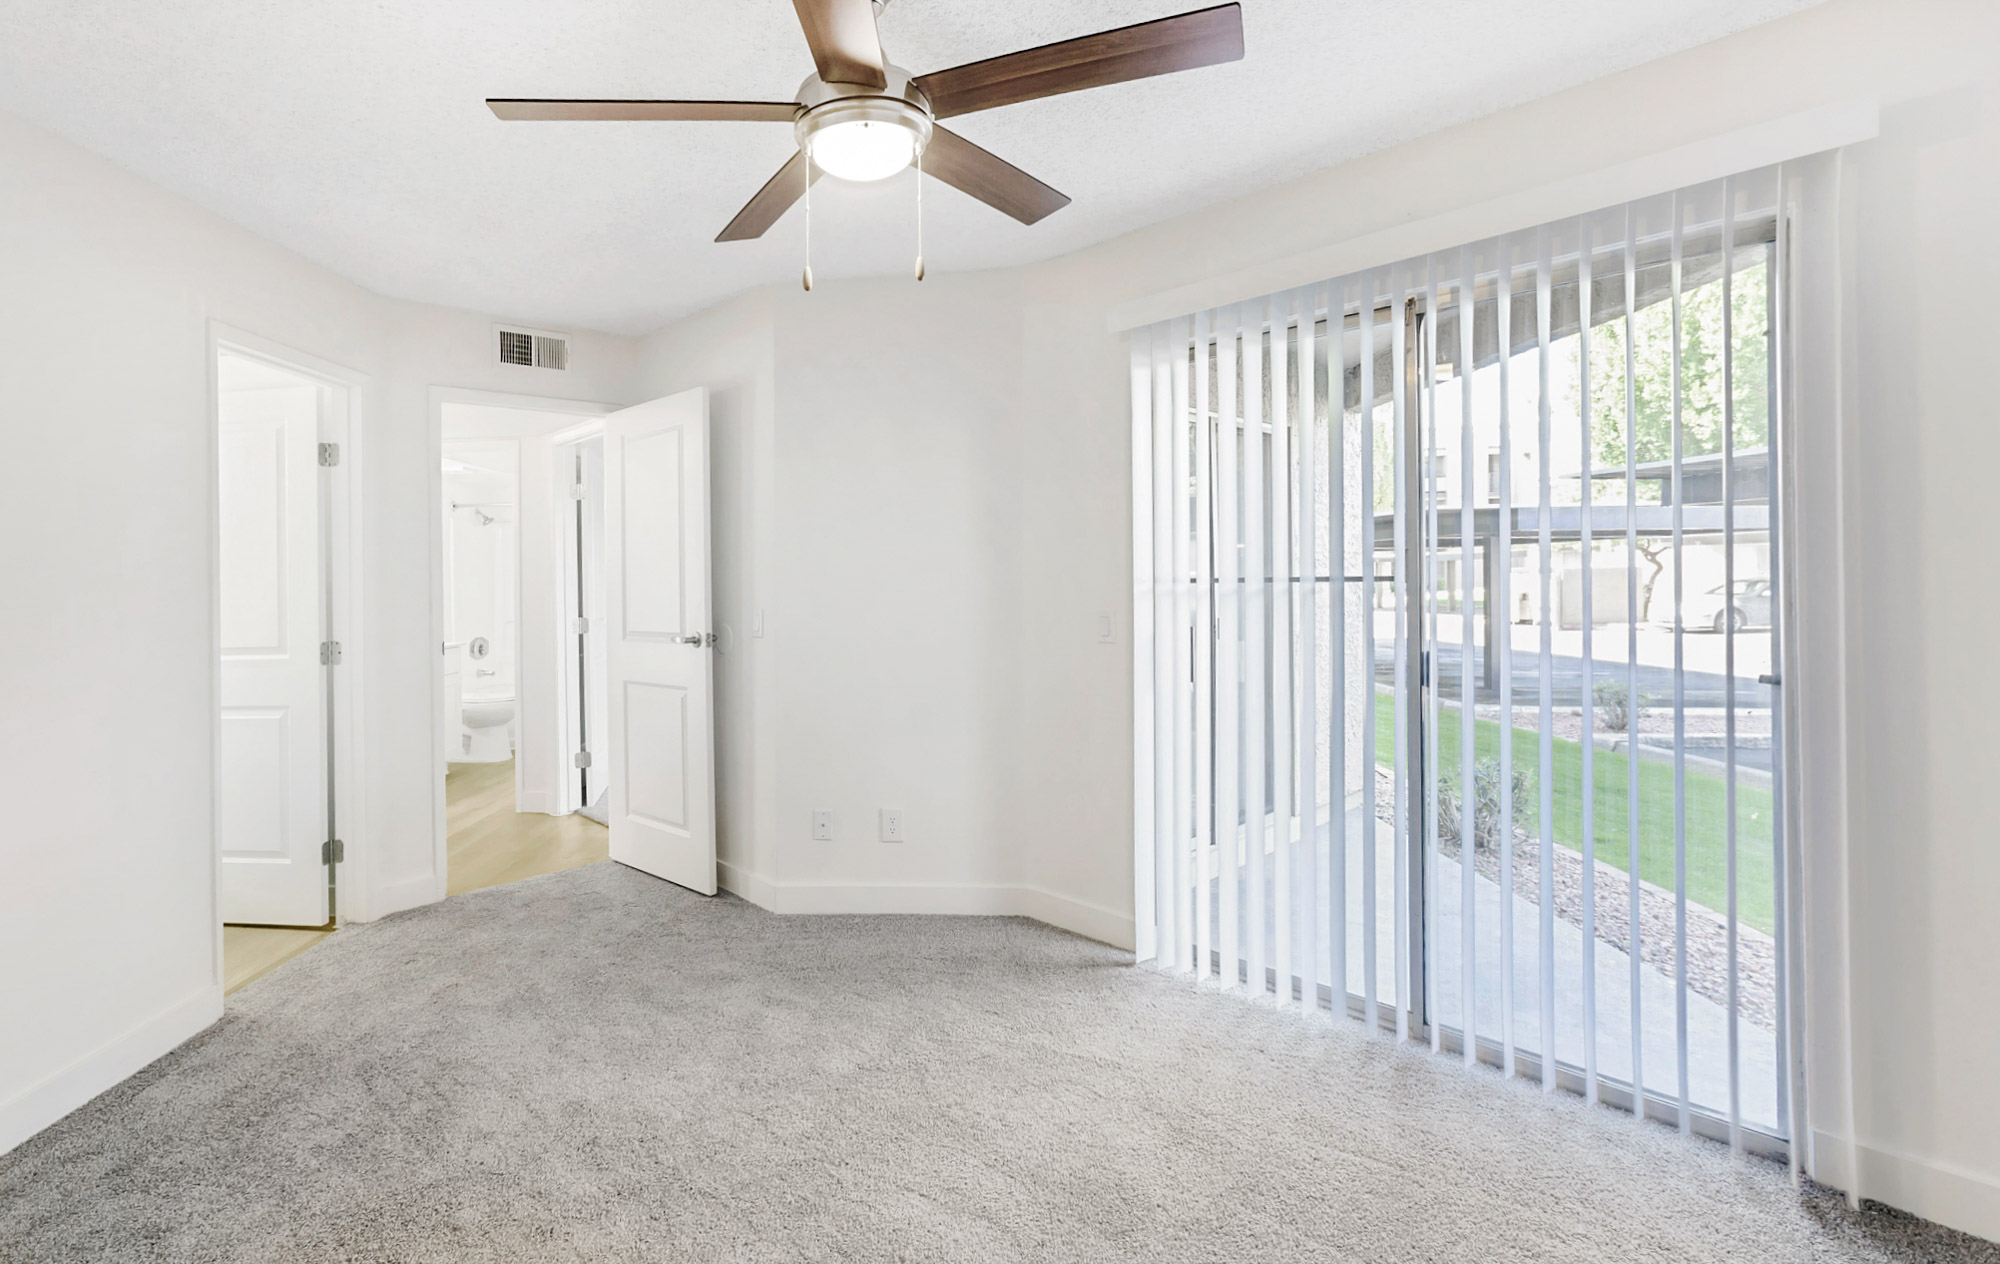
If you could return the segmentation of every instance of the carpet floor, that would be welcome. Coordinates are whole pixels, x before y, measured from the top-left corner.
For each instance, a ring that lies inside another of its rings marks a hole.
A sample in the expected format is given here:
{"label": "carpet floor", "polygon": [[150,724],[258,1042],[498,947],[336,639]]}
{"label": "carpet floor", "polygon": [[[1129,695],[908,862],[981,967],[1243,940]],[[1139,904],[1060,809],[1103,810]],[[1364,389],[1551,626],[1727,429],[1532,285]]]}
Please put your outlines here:
{"label": "carpet floor", "polygon": [[776,917],[732,898],[703,899],[608,862],[478,892],[339,933],[235,995],[221,1023],[0,1160],[0,1260],[21,1261],[1047,1260],[1052,1261],[2000,1261],[2000,1250],[1890,1212],[1850,1215],[1835,1196],[1792,1190],[1783,1169],[1421,1051],[1366,1038],[1359,1026],[1208,991],[1127,964],[1124,953],[1013,919]]}

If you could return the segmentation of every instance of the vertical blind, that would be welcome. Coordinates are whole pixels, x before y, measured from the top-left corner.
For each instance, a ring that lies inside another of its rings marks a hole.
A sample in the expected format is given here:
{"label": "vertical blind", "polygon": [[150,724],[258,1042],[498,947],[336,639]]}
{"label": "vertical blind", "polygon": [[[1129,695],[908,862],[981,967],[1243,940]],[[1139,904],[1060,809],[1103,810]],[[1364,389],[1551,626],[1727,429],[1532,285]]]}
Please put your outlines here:
{"label": "vertical blind", "polygon": [[1132,343],[1137,925],[1140,958],[1216,985],[1344,1011],[1379,1031],[1770,1153],[1801,1128],[1795,857],[1783,825],[1781,450],[1784,412],[1785,174],[1769,169],[1177,319],[1137,332]]}

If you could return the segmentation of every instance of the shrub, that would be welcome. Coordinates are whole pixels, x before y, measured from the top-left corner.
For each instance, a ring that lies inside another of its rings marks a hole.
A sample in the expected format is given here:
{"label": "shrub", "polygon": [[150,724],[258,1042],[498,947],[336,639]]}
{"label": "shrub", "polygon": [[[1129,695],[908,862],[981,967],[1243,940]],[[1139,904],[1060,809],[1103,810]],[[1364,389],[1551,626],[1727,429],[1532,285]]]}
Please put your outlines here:
{"label": "shrub", "polygon": [[1597,726],[1608,731],[1619,732],[1629,731],[1633,724],[1635,710],[1645,705],[1645,699],[1642,695],[1635,700],[1623,681],[1599,680],[1593,685],[1592,694],[1594,719]]}
{"label": "shrub", "polygon": [[[1476,850],[1487,851],[1498,848],[1502,835],[1502,804],[1500,767],[1497,759],[1481,759],[1475,764],[1473,808],[1475,844]],[[1442,843],[1461,844],[1462,808],[1459,786],[1459,768],[1453,765],[1443,769],[1438,788],[1438,836]],[[1517,766],[1512,771],[1512,788],[1516,821],[1521,820],[1523,809],[1531,806],[1532,779],[1527,769]]]}

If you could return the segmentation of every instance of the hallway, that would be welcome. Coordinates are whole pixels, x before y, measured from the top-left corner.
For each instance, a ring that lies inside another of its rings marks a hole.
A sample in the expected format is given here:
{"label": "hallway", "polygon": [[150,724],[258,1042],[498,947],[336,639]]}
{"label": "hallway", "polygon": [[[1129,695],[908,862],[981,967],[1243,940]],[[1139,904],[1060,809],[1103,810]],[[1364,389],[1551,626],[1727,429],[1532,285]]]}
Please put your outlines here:
{"label": "hallway", "polygon": [[500,762],[451,764],[447,778],[447,897],[608,859],[608,831],[604,825],[581,815],[556,816],[515,812],[515,763],[512,759]]}

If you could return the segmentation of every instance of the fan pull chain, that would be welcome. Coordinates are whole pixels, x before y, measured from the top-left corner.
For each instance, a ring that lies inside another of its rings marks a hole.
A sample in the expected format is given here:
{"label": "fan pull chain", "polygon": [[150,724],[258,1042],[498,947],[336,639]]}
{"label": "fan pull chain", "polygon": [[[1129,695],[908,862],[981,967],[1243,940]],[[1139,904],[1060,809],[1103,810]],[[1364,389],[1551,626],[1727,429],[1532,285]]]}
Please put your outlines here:
{"label": "fan pull chain", "polygon": [[917,249],[915,265],[915,279],[920,282],[925,278],[925,268],[923,250],[923,175],[922,154],[920,149],[916,158],[917,182]]}
{"label": "fan pull chain", "polygon": [[806,260],[802,281],[804,290],[809,293],[813,287],[813,276],[811,266],[812,219],[811,210],[811,193],[813,182],[812,159],[809,147],[805,152],[807,163],[805,171],[806,186],[805,195]]}

